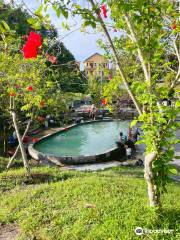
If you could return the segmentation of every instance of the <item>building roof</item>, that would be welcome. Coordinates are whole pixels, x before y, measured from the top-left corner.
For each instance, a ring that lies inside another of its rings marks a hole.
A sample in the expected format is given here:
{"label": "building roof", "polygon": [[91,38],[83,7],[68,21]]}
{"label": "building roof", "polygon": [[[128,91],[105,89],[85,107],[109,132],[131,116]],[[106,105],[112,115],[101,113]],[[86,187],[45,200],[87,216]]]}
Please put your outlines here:
{"label": "building roof", "polygon": [[89,59],[96,55],[102,56],[102,57],[104,56],[98,53],[95,53],[89,57],[83,61],[85,62],[89,60]]}

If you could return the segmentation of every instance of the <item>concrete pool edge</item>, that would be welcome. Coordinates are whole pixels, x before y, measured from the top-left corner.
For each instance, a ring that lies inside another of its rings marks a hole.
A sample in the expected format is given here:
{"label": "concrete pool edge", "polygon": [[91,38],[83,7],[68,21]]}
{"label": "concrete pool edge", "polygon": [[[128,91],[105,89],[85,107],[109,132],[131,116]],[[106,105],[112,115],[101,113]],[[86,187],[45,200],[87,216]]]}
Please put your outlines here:
{"label": "concrete pool edge", "polygon": [[[55,164],[60,166],[73,164],[77,164],[96,163],[100,162],[109,161],[113,159],[114,158],[115,159],[121,155],[120,151],[119,151],[118,147],[116,148],[109,149],[108,151],[101,154],[94,155],[88,156],[84,155],[76,156],[58,156],[50,154],[46,154],[39,151],[34,148],[36,147],[33,147],[37,144],[35,143],[29,145],[28,150],[31,157],[36,160],[42,162],[51,162]],[[41,140],[38,141],[43,141],[43,139],[45,139],[57,134],[57,133],[62,132],[77,126],[86,124],[90,123],[103,122],[107,122],[118,121],[116,120],[111,120],[108,119],[104,120],[97,120],[89,121],[78,124],[74,124],[64,128],[54,133],[50,134],[47,135],[39,139]]]}

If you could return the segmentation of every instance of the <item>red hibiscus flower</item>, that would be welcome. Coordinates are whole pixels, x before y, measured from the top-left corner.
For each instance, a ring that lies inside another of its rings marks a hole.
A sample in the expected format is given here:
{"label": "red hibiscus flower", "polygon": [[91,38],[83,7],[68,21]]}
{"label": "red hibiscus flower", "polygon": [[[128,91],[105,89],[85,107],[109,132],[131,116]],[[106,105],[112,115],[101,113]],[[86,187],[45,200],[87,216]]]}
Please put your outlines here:
{"label": "red hibiscus flower", "polygon": [[32,142],[35,143],[39,141],[39,138],[35,137],[33,139],[32,137]]}
{"label": "red hibiscus flower", "polygon": [[32,31],[31,31],[29,35],[28,40],[29,41],[34,44],[35,47],[40,47],[42,44],[42,40],[41,35],[36,33]]}
{"label": "red hibiscus flower", "polygon": [[40,102],[40,107],[44,108],[43,107],[45,106],[45,102],[46,101],[42,100]]}
{"label": "red hibiscus flower", "polygon": [[46,54],[46,56],[47,60],[51,62],[53,64],[57,64],[57,58],[56,57],[52,55]]}
{"label": "red hibiscus flower", "polygon": [[38,116],[37,120],[41,123],[43,123],[45,120],[45,118],[41,116]]}
{"label": "red hibiscus flower", "polygon": [[42,44],[42,39],[40,35],[34,32],[30,32],[30,34],[27,41],[22,50],[23,50],[24,58],[36,58],[38,53],[38,46],[39,48]]}
{"label": "red hibiscus flower", "polygon": [[171,29],[174,30],[177,28],[176,22],[175,20],[171,26]]}
{"label": "red hibiscus flower", "polygon": [[106,5],[104,4],[102,4],[101,9],[103,14],[106,19],[107,17],[107,12]]}
{"label": "red hibiscus flower", "polygon": [[38,48],[34,46],[34,44],[28,41],[27,41],[23,48],[23,52],[24,58],[28,58],[26,59],[31,58],[36,58],[37,56],[37,52],[38,54],[37,49]]}
{"label": "red hibiscus flower", "polygon": [[32,86],[28,86],[27,89],[27,91],[33,91],[33,87]]}
{"label": "red hibiscus flower", "polygon": [[103,106],[106,106],[107,104],[107,100],[106,99],[102,99],[101,103],[102,103]]}
{"label": "red hibiscus flower", "polygon": [[28,36],[27,35],[23,35],[22,38],[22,40],[26,41],[28,38]]}
{"label": "red hibiscus flower", "polygon": [[15,93],[14,92],[10,92],[9,95],[9,96],[14,97],[15,95]]}
{"label": "red hibiscus flower", "polygon": [[112,80],[112,74],[109,74],[108,79],[111,80]]}

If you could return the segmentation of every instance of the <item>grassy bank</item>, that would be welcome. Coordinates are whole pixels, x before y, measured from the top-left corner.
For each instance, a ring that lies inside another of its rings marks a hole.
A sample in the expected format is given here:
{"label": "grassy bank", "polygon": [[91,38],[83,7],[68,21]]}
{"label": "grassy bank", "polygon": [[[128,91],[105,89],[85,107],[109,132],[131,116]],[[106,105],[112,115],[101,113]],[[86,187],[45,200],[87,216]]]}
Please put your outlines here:
{"label": "grassy bank", "polygon": [[[118,167],[103,171],[89,173],[91,172],[62,171],[58,168],[38,167],[34,167],[33,172],[34,178],[32,179],[26,177],[23,169],[16,169],[12,170],[7,173],[3,171],[0,175],[0,222],[4,224],[15,222],[19,225],[21,233],[19,239],[28,240],[32,239],[45,240],[109,240],[114,240],[118,239],[122,240],[137,239],[180,239],[180,229],[178,230],[180,222],[180,185],[171,182],[168,187],[168,194],[164,195],[163,202],[163,212],[157,215],[148,205],[146,187],[143,177],[142,169],[126,167]],[[174,229],[173,233],[169,234],[145,234],[141,236],[136,236],[134,230],[137,226],[149,229]]]}

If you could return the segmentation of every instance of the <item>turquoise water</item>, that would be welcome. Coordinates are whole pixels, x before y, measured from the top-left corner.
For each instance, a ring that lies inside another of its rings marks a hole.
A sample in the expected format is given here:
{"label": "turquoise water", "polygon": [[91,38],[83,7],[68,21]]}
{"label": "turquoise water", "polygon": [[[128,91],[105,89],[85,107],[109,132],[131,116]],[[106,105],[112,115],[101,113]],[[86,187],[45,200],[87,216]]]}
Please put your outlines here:
{"label": "turquoise water", "polygon": [[103,153],[107,151],[112,148],[116,148],[116,142],[119,138],[119,132],[122,131],[126,136],[129,123],[128,121],[115,121],[113,122],[99,122],[80,125],[76,127],[72,128],[65,132],[60,132],[48,138],[41,141],[35,145],[35,149],[43,153],[50,154],[57,156],[67,156],[94,155]]}

